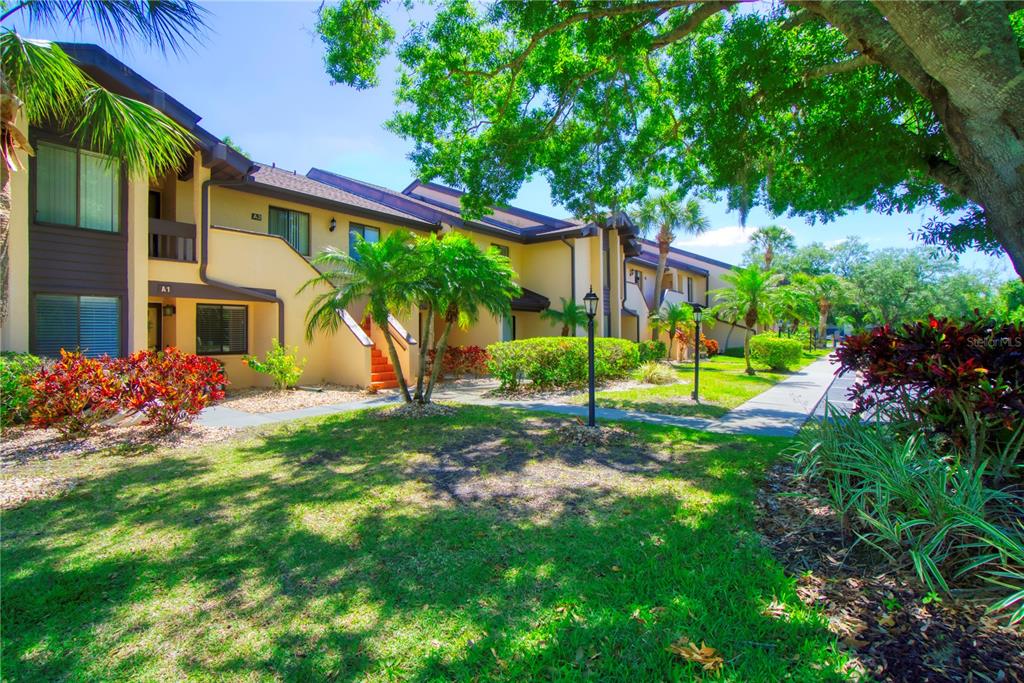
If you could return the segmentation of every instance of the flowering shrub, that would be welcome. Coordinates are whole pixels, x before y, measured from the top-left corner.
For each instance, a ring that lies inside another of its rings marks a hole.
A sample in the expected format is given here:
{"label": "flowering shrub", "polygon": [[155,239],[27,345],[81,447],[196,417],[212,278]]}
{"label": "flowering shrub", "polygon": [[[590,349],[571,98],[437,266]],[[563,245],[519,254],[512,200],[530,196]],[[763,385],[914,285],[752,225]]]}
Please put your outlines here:
{"label": "flowering shrub", "polygon": [[112,361],[122,382],[122,392],[120,396],[120,409],[130,412],[140,412],[145,416],[147,424],[153,424],[165,431],[196,417],[203,408],[224,396],[223,386],[227,383],[220,364],[213,358],[184,353],[170,346],[162,352],[139,351],[126,358]]}
{"label": "flowering shrub", "polygon": [[[554,337],[543,337],[491,344],[487,349],[491,356],[488,366],[491,372],[499,381],[502,389],[516,389],[523,378],[529,379],[538,388],[571,386],[586,383],[588,376],[587,340],[582,338]],[[636,343],[626,340],[610,338],[595,339],[595,376],[598,381],[624,378],[639,365],[639,353]]]}
{"label": "flowering shrub", "polygon": [[242,363],[259,373],[268,375],[273,379],[275,387],[279,389],[287,389],[295,386],[301,377],[307,359],[297,362],[298,348],[282,346],[275,337],[272,341],[272,348],[266,353],[264,361],[260,361],[257,357],[249,355],[243,356]]}
{"label": "flowering shrub", "polygon": [[707,355],[710,357],[717,355],[719,352],[719,345],[717,340],[705,337],[702,334],[702,339]]}
{"label": "flowering shrub", "polygon": [[649,340],[638,343],[639,363],[645,363],[651,361],[659,361],[665,358],[667,354],[667,348],[664,342],[657,340]]}
{"label": "flowering shrub", "polygon": [[946,319],[930,318],[927,322],[905,325],[897,331],[888,326],[848,338],[837,352],[841,370],[860,372],[862,378],[850,391],[857,413],[876,409],[895,423],[923,428],[940,450],[956,455],[975,472],[984,467],[997,482],[1008,476],[1022,479],[1020,458],[1024,435],[1024,324],[995,324],[980,320],[959,325]]}
{"label": "flowering shrub", "polygon": [[[482,376],[488,374],[488,364],[491,356],[485,348],[475,346],[450,346],[446,348],[441,369],[441,377],[455,375],[470,375]],[[429,350],[428,355],[428,363],[432,367],[435,360],[436,350]]]}
{"label": "flowering shrub", "polygon": [[750,340],[750,355],[753,362],[768,366],[771,370],[784,371],[798,364],[802,356],[802,343],[796,339],[780,337],[769,334],[754,335]]}
{"label": "flowering shrub", "polygon": [[4,352],[0,354],[0,428],[26,420],[29,414],[28,406],[33,394],[29,381],[40,365],[40,360],[35,356],[26,353]]}
{"label": "flowering shrub", "polygon": [[88,434],[95,424],[114,415],[118,411],[121,392],[121,382],[112,368],[113,362],[108,357],[98,358],[88,358],[77,352],[69,352],[62,350],[60,359],[49,367],[42,366],[31,379],[29,384],[34,395],[28,404],[33,425],[40,428],[55,427],[65,439]]}

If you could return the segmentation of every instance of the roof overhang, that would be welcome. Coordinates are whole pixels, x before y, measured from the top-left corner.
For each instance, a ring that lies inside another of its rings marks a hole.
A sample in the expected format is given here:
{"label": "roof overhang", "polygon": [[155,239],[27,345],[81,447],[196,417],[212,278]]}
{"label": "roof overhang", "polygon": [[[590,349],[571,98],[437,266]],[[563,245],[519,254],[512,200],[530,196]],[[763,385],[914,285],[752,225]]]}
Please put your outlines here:
{"label": "roof overhang", "polygon": [[514,298],[511,303],[511,310],[527,312],[539,312],[547,309],[550,305],[550,301],[546,296],[525,288],[521,287],[522,293],[519,297]]}
{"label": "roof overhang", "polygon": [[[219,180],[230,180],[243,178],[252,165],[251,160],[224,144],[221,140],[198,125],[201,117],[100,47],[94,44],[58,42],[59,47],[85,72],[103,87],[111,91],[147,104],[157,109],[179,124],[196,138],[197,149],[202,152],[204,165],[210,168],[212,178]],[[192,173],[191,163],[182,159],[182,178],[187,179]]]}
{"label": "roof overhang", "polygon": [[440,229],[440,225],[427,223],[365,208],[350,204],[258,182],[252,175],[246,175],[244,183],[229,186],[227,189],[288,201],[379,221],[394,225],[399,225],[423,232],[435,232]]}

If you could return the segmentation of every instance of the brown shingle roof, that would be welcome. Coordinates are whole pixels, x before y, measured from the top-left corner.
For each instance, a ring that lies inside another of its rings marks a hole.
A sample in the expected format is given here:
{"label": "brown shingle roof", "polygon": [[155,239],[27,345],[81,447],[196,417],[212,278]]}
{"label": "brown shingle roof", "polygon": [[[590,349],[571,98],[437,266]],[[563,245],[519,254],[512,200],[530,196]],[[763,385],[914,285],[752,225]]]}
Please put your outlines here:
{"label": "brown shingle roof", "polygon": [[380,214],[384,217],[389,216],[400,219],[405,223],[413,223],[421,226],[425,229],[432,229],[435,225],[412,214],[312,179],[307,176],[263,164],[255,164],[248,181],[255,185],[304,195],[309,197]]}

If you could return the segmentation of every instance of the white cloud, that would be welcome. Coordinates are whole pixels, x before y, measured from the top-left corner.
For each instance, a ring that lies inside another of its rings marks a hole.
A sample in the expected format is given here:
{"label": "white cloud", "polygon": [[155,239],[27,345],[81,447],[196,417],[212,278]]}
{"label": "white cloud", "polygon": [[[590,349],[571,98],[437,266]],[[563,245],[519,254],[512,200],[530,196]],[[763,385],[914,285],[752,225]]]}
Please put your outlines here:
{"label": "white cloud", "polygon": [[736,226],[729,226],[710,230],[684,241],[676,242],[677,246],[685,248],[692,247],[730,247],[744,244],[748,241],[750,234],[757,228],[750,226],[746,227]]}

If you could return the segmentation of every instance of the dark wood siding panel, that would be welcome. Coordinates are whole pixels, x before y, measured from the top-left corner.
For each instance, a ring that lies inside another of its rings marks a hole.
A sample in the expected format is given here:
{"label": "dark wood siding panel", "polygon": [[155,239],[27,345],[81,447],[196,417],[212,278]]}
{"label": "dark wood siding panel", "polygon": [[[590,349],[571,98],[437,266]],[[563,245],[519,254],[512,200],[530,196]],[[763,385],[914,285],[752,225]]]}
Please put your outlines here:
{"label": "dark wood siding panel", "polygon": [[127,241],[124,234],[110,234],[85,230],[49,226],[33,225],[30,230],[30,290],[35,291],[71,291],[85,294],[93,292],[127,293]]}

